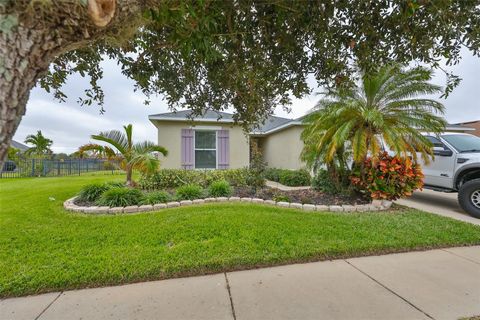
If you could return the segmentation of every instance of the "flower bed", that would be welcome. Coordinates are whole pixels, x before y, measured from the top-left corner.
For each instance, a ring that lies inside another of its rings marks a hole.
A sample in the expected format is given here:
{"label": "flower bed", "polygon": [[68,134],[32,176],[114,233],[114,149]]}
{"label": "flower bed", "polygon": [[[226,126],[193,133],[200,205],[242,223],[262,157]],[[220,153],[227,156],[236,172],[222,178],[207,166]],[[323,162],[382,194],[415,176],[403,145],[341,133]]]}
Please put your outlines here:
{"label": "flower bed", "polygon": [[207,189],[197,184],[187,184],[174,188],[150,191],[142,190],[135,188],[129,188],[117,183],[92,184],[83,187],[77,196],[65,202],[65,209],[78,212],[112,214],[141,212],[181,206],[214,202],[247,202],[270,205],[274,205],[286,208],[294,208],[312,211],[367,211],[387,209],[392,205],[390,201],[378,201],[371,203],[359,196],[333,195],[309,189],[305,190],[292,190],[286,191],[268,187],[262,187],[254,188],[243,186],[232,187],[225,179],[209,183]]}
{"label": "flower bed", "polygon": [[236,203],[241,202],[276,206],[284,208],[293,208],[307,211],[334,212],[361,212],[387,210],[392,206],[392,201],[373,201],[372,203],[355,205],[323,205],[305,204],[293,202],[266,200],[258,198],[242,197],[220,197],[190,200],[174,201],[150,205],[139,205],[120,207],[96,206],[83,206],[75,204],[76,197],[64,201],[64,208],[70,211],[87,213],[92,214],[110,214],[133,213],[153,211],[157,211],[162,209],[203,204],[220,202],[223,203]]}

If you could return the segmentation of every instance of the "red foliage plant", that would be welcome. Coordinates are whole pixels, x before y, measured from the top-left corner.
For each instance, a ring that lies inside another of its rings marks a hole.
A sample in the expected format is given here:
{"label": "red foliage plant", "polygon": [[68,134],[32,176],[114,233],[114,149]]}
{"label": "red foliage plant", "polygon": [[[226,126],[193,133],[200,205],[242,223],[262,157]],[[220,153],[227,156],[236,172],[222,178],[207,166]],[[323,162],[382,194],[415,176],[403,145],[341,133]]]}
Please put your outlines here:
{"label": "red foliage plant", "polygon": [[350,179],[353,185],[362,193],[368,195],[373,199],[377,199],[394,200],[411,195],[414,190],[423,188],[423,174],[420,165],[409,158],[403,158],[396,156],[391,156],[386,152],[382,152],[376,160],[370,158],[366,159],[364,163],[363,174],[361,169],[354,170]]}

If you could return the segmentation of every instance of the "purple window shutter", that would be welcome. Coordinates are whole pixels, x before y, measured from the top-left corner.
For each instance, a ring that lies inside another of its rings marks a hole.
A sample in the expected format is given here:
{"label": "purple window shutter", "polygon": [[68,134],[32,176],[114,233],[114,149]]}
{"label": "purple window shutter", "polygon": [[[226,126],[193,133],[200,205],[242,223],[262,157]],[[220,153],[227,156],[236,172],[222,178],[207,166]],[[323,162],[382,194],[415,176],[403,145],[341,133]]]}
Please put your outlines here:
{"label": "purple window shutter", "polygon": [[183,169],[193,169],[194,167],[194,131],[191,129],[182,129],[181,132],[181,165]]}
{"label": "purple window shutter", "polygon": [[217,134],[218,143],[218,169],[228,169],[229,167],[229,131],[227,130],[219,130]]}

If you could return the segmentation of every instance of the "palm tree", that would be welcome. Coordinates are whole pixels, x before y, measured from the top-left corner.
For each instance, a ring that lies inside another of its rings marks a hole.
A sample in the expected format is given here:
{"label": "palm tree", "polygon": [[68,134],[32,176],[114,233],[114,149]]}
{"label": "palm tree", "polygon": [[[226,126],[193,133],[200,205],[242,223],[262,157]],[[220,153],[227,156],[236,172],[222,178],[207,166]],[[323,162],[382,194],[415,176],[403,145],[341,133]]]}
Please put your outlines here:
{"label": "palm tree", "polygon": [[53,141],[43,136],[42,132],[38,129],[37,134],[33,135],[33,134],[27,136],[25,140],[25,143],[33,145],[33,147],[31,147],[25,151],[25,154],[31,155],[33,154],[39,156],[47,155],[52,153],[52,150],[50,148],[53,143]]}
{"label": "palm tree", "polygon": [[150,174],[156,171],[159,166],[159,159],[152,153],[157,152],[167,157],[168,151],[163,147],[157,145],[150,141],[146,141],[134,144],[132,138],[132,133],[133,129],[131,124],[123,126],[124,132],[113,130],[96,135],[90,137],[95,140],[105,142],[111,146],[107,146],[91,143],[80,147],[78,153],[82,154],[86,151],[93,151],[110,159],[118,159],[122,168],[126,171],[126,182],[128,186],[132,185],[132,173],[134,168],[145,174]]}
{"label": "palm tree", "polygon": [[441,92],[441,88],[428,82],[432,77],[432,71],[421,67],[405,70],[397,65],[389,65],[380,68],[376,73],[361,75],[361,81],[348,87],[341,88],[328,92],[316,105],[313,112],[306,116],[304,121],[307,125],[302,135],[305,147],[302,153],[302,159],[312,166],[316,163],[321,162],[331,165],[340,162],[345,163],[345,159],[341,157],[345,148],[350,149],[355,163],[363,164],[369,153],[375,161],[382,147],[383,140],[391,150],[404,157],[411,155],[416,161],[418,152],[426,162],[433,156],[431,143],[420,132],[440,133],[444,130],[446,123],[444,119],[436,114],[443,114],[445,108],[441,103],[431,99],[416,97],[434,94]]}

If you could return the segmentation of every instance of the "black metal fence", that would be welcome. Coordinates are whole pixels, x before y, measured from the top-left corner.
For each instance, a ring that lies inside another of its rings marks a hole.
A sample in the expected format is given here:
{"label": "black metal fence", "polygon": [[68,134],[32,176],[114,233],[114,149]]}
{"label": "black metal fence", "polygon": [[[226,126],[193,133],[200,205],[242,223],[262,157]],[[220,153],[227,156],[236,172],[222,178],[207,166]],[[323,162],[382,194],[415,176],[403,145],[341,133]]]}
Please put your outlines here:
{"label": "black metal fence", "polygon": [[28,158],[19,158],[21,159],[7,160],[4,164],[2,169],[0,172],[0,178],[33,177],[59,176],[80,175],[86,173],[98,172],[101,173],[109,173],[113,174],[120,171],[118,163],[112,161],[100,159],[50,159]]}

